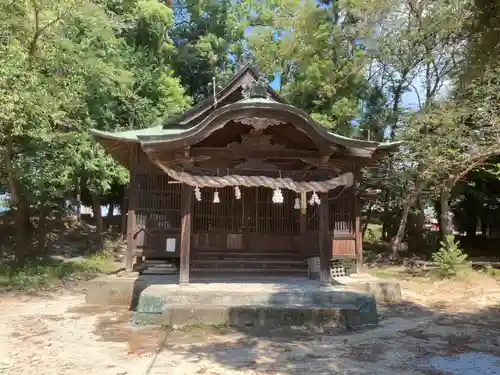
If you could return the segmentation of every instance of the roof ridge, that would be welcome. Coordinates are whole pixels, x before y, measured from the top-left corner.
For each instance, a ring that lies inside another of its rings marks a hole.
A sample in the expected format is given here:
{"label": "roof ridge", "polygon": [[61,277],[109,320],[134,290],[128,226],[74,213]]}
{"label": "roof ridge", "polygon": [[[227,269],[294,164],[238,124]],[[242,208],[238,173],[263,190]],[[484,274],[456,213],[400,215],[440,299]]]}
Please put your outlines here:
{"label": "roof ridge", "polygon": [[[195,114],[197,110],[201,111],[200,115],[214,106],[214,94],[208,96],[196,103],[191,107],[180,114],[174,117],[163,124],[164,127],[167,128],[172,125],[182,126],[182,120],[189,117],[190,114]],[[245,63],[233,76],[227,84],[215,93],[215,97],[219,98],[227,91],[248,71],[256,81],[261,77],[259,70],[253,65],[249,63]],[[278,93],[268,85],[267,89],[275,99],[280,102],[285,103]],[[202,109],[206,106],[206,109]],[[220,100],[217,100],[218,103]]]}

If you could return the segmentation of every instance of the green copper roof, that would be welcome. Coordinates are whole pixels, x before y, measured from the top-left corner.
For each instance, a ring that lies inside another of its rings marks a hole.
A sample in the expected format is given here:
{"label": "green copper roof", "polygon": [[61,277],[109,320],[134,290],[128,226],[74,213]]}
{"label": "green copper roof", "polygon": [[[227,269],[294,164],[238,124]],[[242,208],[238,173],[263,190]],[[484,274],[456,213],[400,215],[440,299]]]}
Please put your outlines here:
{"label": "green copper roof", "polygon": [[[190,128],[182,127],[175,128],[173,127],[164,128],[162,124],[157,126],[141,129],[112,132],[102,131],[94,129],[90,130],[91,134],[98,137],[103,137],[109,139],[113,139],[134,142],[139,142],[139,137],[158,137],[181,134],[190,130]],[[242,99],[236,102],[237,103],[247,104],[258,103],[278,103],[278,102],[268,97],[269,98],[254,98]]]}
{"label": "green copper roof", "polygon": [[328,142],[346,147],[362,148],[374,150],[387,150],[396,148],[403,142],[394,142],[382,143],[374,141],[355,139],[339,135],[322,126],[311,118],[308,114],[293,106],[277,102],[269,98],[249,98],[218,108],[198,124],[189,128],[183,127],[172,127],[164,128],[162,125],[143,129],[115,132],[108,132],[91,129],[91,132],[95,137],[124,142],[134,142],[143,144],[148,143],[154,143],[166,141],[172,141],[187,140],[198,135],[216,118],[230,112],[236,113],[241,110],[250,108],[255,111],[257,115],[262,111],[269,110],[292,113],[307,123],[306,127],[311,129],[312,133],[320,137],[326,138]]}
{"label": "green copper roof", "polygon": [[172,128],[164,129],[162,125],[141,129],[113,132],[109,132],[92,129],[90,130],[91,134],[97,137],[101,137],[109,139],[113,139],[122,141],[139,142],[138,136],[156,136],[173,135],[180,134],[186,131],[186,129],[180,128]]}

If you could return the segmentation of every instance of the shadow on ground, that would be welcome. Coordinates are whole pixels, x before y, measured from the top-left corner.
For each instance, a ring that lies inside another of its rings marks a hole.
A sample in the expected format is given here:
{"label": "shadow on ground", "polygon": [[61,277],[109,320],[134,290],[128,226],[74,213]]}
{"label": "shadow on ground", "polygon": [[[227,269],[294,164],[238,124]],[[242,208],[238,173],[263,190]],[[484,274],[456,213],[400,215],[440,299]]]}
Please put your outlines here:
{"label": "shadow on ground", "polygon": [[[356,375],[411,374],[477,375],[473,373],[445,373],[429,367],[429,359],[436,356],[448,357],[463,353],[489,353],[500,357],[500,305],[477,310],[473,313],[449,313],[445,311],[445,302],[428,307],[406,301],[399,303],[379,305],[380,323],[378,327],[340,332],[334,327],[321,329],[312,327],[257,329],[249,327],[237,328],[222,326],[194,326],[181,329],[142,327],[132,327],[127,323],[131,317],[131,312],[123,312],[114,317],[100,317],[95,332],[103,341],[127,342],[130,354],[153,353],[147,374],[154,374],[161,370],[168,373],[175,370],[175,363],[189,363],[197,368],[197,374],[234,373],[281,375],[302,374],[349,374]],[[500,373],[500,368],[490,374]],[[214,365],[218,366],[217,370],[212,369]]]}
{"label": "shadow on ground", "polygon": [[[381,322],[378,328],[355,331],[341,334],[331,330],[295,329],[254,330],[250,328],[230,330],[226,340],[223,335],[216,334],[207,342],[185,345],[174,336],[166,340],[162,350],[179,354],[186,358],[199,358],[217,362],[221,367],[242,371],[254,371],[267,374],[302,374],[306,373],[323,374],[412,374],[412,366],[416,374],[438,374],[428,367],[428,359],[437,356],[451,356],[468,352],[490,353],[500,357],[500,306],[491,307],[472,314],[450,314],[442,312],[439,305],[431,309],[407,302],[380,307]],[[500,372],[499,366],[491,375]]]}

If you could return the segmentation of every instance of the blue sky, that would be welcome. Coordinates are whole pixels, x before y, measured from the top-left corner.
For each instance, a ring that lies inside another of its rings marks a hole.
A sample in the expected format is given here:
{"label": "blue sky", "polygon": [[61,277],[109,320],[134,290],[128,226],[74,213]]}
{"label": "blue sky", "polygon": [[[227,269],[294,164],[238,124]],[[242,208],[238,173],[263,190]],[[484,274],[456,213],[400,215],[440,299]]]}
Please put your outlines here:
{"label": "blue sky", "polygon": [[[418,101],[418,97],[414,91],[404,93],[402,100],[404,108],[411,109],[418,109],[419,107]],[[280,86],[280,75],[276,73],[274,81],[270,82],[270,86],[275,90],[279,90]],[[420,77],[417,76],[414,80],[413,84],[419,91],[422,97],[423,89],[420,82]]]}

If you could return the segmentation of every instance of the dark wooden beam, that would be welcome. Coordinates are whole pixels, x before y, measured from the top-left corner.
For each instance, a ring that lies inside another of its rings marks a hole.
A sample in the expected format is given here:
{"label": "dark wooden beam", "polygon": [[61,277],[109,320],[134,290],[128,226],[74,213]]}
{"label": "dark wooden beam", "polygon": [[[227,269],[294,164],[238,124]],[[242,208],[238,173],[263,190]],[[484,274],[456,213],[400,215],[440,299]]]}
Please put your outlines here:
{"label": "dark wooden beam", "polygon": [[328,193],[321,193],[320,198],[321,202],[319,208],[319,236],[320,270],[320,281],[324,284],[331,284],[331,276],[330,263],[332,256],[332,237],[329,232],[329,214]]}
{"label": "dark wooden beam", "polygon": [[179,284],[184,285],[189,283],[190,275],[190,258],[191,236],[191,220],[192,204],[193,190],[191,186],[183,184],[181,192],[181,224],[180,247],[180,261]]}
{"label": "dark wooden beam", "polygon": [[137,170],[138,144],[130,144],[131,149],[129,153],[130,161],[129,160],[130,172],[130,181],[128,189],[127,225],[127,250],[125,258],[125,267],[127,272],[133,272],[133,261],[136,244],[134,236],[136,229],[136,207],[137,187],[136,178]]}
{"label": "dark wooden beam", "polygon": [[325,154],[317,151],[304,150],[284,149],[264,150],[256,148],[242,148],[236,147],[232,148],[228,147],[200,147],[191,149],[191,157],[208,156],[215,158],[246,159],[258,158],[261,159],[291,159],[310,158],[314,158],[318,160],[318,163]]}

